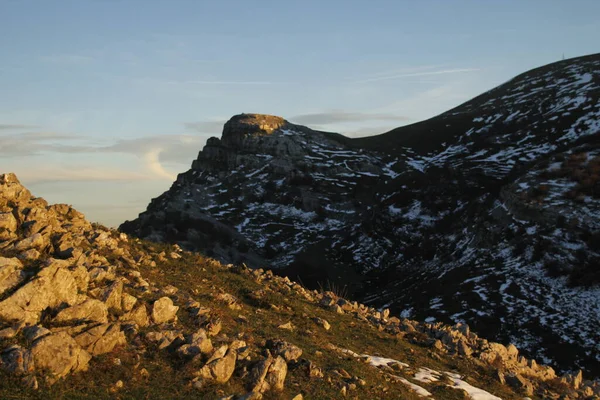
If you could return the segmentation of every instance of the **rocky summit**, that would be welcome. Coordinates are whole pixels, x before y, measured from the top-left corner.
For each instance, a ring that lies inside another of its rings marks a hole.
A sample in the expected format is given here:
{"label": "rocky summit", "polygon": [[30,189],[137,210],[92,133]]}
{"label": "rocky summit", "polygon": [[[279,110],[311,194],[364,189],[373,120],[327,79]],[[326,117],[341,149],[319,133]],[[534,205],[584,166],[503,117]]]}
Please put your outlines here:
{"label": "rocky summit", "polygon": [[240,114],[226,123],[221,138],[210,138],[189,171],[179,174],[169,191],[152,200],[146,211],[119,227],[122,232],[157,242],[176,243],[184,249],[200,251],[223,262],[255,268],[270,268],[313,289],[330,289],[371,306],[390,309],[393,314],[434,323],[467,323],[478,333],[503,344],[515,343],[525,354],[563,371],[583,370],[594,376],[600,375],[600,291],[599,254],[600,166],[600,54],[556,62],[527,72],[437,117],[372,137],[353,139],[334,133],[316,131],[270,115]]}
{"label": "rocky summit", "polygon": [[[249,268],[242,264],[225,264],[174,245],[149,242],[86,221],[83,215],[66,204],[52,205],[30,193],[12,173],[0,174],[0,398],[87,398],[326,399],[344,398],[361,399],[505,399],[540,398],[549,399],[600,398],[600,382],[588,378],[580,371],[559,375],[553,368],[524,357],[516,346],[491,342],[474,333],[466,324],[445,325],[438,322],[420,322],[402,317],[387,308],[376,309],[325,290],[312,290],[268,270]],[[279,138],[280,132],[262,128],[241,140],[260,140],[264,132]],[[327,134],[316,133],[311,141],[333,146]],[[293,136],[303,138],[301,130]]]}

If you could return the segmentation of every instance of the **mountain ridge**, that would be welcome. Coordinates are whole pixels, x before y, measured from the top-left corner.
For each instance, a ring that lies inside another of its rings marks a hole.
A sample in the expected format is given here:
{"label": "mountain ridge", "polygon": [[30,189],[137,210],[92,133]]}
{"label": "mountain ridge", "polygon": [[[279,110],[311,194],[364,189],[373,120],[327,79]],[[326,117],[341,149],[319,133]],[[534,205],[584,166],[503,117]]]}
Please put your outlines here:
{"label": "mountain ridge", "polygon": [[[125,232],[148,239],[178,243],[184,247],[203,251],[227,262],[243,262],[254,268],[269,266],[312,287],[329,284],[347,288],[350,295],[369,304],[388,307],[407,316],[450,323],[467,322],[479,332],[505,343],[514,342],[524,351],[549,363],[599,373],[600,277],[595,266],[600,259],[597,237],[599,129],[600,111],[600,54],[557,62],[525,73],[496,88],[432,119],[370,138],[350,139],[291,124],[274,129],[268,136],[246,137],[232,147],[217,138],[211,138],[190,170],[179,175],[170,190],[152,201],[147,211],[119,228]],[[420,147],[410,144],[417,138],[421,141]]]}

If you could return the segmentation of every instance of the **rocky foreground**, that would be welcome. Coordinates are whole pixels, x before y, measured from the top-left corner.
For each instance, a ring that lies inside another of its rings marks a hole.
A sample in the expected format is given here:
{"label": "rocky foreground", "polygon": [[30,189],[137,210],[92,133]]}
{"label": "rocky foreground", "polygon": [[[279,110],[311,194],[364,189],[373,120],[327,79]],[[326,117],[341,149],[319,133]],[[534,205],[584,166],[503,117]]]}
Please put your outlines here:
{"label": "rocky foreground", "polygon": [[225,265],[175,246],[146,242],[86,221],[83,215],[67,205],[49,205],[23,187],[13,173],[0,175],[0,377],[0,397],[55,398],[169,398],[270,399],[334,398],[385,399],[448,398],[495,399],[544,398],[555,399],[600,398],[600,383],[583,379],[581,372],[558,377],[553,369],[522,357],[514,345],[505,346],[480,338],[465,325],[448,326],[407,320],[339,297],[333,292],[309,291],[301,285],[261,269],[250,269],[242,265]]}

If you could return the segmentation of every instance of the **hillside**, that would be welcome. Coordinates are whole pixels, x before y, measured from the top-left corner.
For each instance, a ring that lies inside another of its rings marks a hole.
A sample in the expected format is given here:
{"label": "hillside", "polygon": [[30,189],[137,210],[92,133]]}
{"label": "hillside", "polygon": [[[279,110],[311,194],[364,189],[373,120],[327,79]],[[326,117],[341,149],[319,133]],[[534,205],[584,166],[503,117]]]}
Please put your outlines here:
{"label": "hillside", "polygon": [[394,313],[431,322],[467,323],[477,332],[501,343],[515,343],[523,352],[565,371],[581,369],[597,377],[600,373],[600,274],[598,270],[598,138],[600,114],[600,54],[557,62],[525,73],[470,101],[432,119],[373,137],[353,139],[292,124],[280,117],[254,114],[235,115],[224,127],[221,138],[210,138],[188,172],[180,174],[169,191],[152,200],[144,214],[120,227],[123,232],[153,241],[175,243],[188,250],[199,250],[226,263],[273,268],[312,289],[336,286],[355,299],[377,307],[390,308]]}
{"label": "hillside", "polygon": [[465,325],[446,326],[439,323],[424,323],[394,316],[388,309],[380,310],[346,300],[331,292],[313,291],[269,271],[219,263],[213,259],[169,245],[146,242],[86,221],[83,215],[66,204],[49,205],[43,199],[32,196],[13,174],[2,174],[0,180],[0,398],[110,398],[305,399],[344,398],[369,399],[495,399],[596,397],[600,392],[599,382],[584,380],[581,373],[557,377],[553,369],[520,356],[516,346],[505,346],[480,338]]}

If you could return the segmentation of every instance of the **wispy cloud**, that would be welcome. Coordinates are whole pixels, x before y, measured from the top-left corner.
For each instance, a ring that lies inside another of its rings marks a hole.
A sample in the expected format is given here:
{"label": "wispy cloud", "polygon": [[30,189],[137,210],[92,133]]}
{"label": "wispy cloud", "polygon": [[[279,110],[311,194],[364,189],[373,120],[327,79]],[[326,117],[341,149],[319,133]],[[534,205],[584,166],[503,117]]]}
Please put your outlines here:
{"label": "wispy cloud", "polygon": [[42,169],[38,168],[27,169],[20,171],[16,171],[19,179],[30,184],[36,184],[58,182],[75,182],[79,181],[83,182],[94,181],[131,181],[150,180],[153,178],[146,174],[118,169],[102,167],[102,168],[79,165],[77,167],[55,166],[47,166]]}
{"label": "wispy cloud", "polygon": [[0,130],[14,130],[33,129],[37,128],[39,127],[34,125],[20,124],[0,124]]}
{"label": "wispy cloud", "polygon": [[365,79],[357,80],[353,81],[353,83],[365,83],[382,81],[393,80],[412,77],[432,76],[439,75],[453,74],[471,72],[479,71],[481,69],[475,68],[456,68],[454,69],[449,69],[430,71],[426,71],[403,73],[393,74],[389,75],[377,76]]}
{"label": "wispy cloud", "polygon": [[404,116],[401,116],[390,113],[369,113],[355,112],[337,111],[332,111],[299,115],[290,118],[290,122],[295,122],[300,124],[319,125],[325,125],[341,123],[356,122],[361,122],[378,120],[399,121],[405,121],[410,119]]}
{"label": "wispy cloud", "polygon": [[160,161],[159,156],[163,149],[155,149],[148,152],[143,156],[149,169],[153,172],[158,176],[163,177],[170,180],[174,180],[176,178],[176,174],[168,172],[163,166]]}

